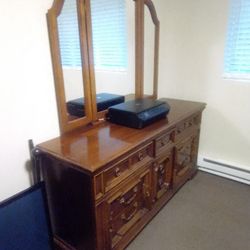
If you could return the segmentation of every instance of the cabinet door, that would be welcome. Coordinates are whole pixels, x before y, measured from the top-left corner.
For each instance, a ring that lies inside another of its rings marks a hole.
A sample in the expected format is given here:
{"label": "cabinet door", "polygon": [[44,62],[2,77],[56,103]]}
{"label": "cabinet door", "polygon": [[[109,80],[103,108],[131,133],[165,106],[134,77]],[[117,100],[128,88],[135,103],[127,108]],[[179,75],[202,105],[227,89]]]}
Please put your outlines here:
{"label": "cabinet door", "polygon": [[173,179],[174,183],[174,187],[178,187],[184,183],[187,179],[191,177],[191,175],[195,173],[197,169],[196,166],[197,160],[198,146],[199,136],[199,132],[197,132],[197,133],[189,137],[185,140],[177,145],[175,151],[175,162]]}
{"label": "cabinet door", "polygon": [[106,205],[107,217],[108,219],[105,226],[111,247],[112,248],[116,246],[119,242],[129,231],[146,213],[150,209],[151,201],[151,173],[149,167],[145,172],[133,180],[127,183],[125,183],[124,188],[122,188],[108,199],[105,201]]}
{"label": "cabinet door", "polygon": [[173,149],[170,149],[165,155],[165,156],[160,158],[154,163],[153,176],[154,189],[153,200],[154,201],[158,200],[159,198],[170,190],[172,185],[172,181],[173,163]]}

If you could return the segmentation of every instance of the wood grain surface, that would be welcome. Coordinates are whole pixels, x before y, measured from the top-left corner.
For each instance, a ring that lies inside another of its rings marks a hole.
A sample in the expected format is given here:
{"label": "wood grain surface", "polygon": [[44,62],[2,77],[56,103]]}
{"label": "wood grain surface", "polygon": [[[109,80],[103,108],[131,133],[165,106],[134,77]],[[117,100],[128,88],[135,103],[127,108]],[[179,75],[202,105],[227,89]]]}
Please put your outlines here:
{"label": "wood grain surface", "polygon": [[75,165],[81,169],[90,173],[93,173],[97,171],[106,164],[117,158],[127,152],[134,149],[139,145],[145,143],[153,137],[165,131],[178,122],[196,112],[202,111],[205,107],[204,103],[186,101],[171,99],[161,99],[167,101],[171,108],[169,113],[166,118],[159,121],[145,128],[140,130],[117,125],[105,121],[95,126],[85,127],[40,144],[37,147],[43,151],[53,155],[58,158]]}

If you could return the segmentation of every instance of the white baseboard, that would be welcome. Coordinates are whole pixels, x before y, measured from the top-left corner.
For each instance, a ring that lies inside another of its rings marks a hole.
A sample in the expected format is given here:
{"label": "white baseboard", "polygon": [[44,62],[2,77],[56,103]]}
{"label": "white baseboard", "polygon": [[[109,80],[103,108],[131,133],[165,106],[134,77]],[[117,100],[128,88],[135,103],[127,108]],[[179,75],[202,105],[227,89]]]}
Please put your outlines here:
{"label": "white baseboard", "polygon": [[243,183],[250,185],[250,166],[249,168],[247,167],[235,166],[235,164],[226,163],[222,161],[213,159],[203,156],[199,155],[198,158],[198,162],[197,164],[199,168],[199,170],[203,171],[220,176],[237,181]]}

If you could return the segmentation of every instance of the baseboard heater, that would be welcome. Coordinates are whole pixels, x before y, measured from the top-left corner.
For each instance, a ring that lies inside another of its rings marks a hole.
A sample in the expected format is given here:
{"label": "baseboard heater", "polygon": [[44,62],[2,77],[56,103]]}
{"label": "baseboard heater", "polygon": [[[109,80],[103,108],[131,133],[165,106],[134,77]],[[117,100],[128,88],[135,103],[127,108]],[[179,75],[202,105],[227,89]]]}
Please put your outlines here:
{"label": "baseboard heater", "polygon": [[200,170],[203,171],[207,172],[220,176],[237,181],[243,183],[250,185],[250,166],[249,169],[248,171],[247,167],[235,166],[235,164],[227,163],[224,162],[219,160],[211,159],[207,157],[199,156],[198,159],[198,165]]}

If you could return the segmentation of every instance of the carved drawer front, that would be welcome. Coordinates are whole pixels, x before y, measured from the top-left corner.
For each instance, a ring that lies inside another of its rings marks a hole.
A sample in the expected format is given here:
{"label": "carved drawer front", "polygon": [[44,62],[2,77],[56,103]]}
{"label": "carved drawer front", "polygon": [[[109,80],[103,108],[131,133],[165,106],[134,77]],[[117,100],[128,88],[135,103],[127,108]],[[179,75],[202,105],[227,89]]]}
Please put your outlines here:
{"label": "carved drawer front", "polygon": [[198,133],[196,134],[191,136],[182,143],[178,144],[176,147],[176,157],[174,171],[174,184],[178,185],[178,183],[184,181],[189,173],[191,172],[189,171],[195,171],[196,167],[197,156],[198,150],[198,140],[199,136]]}
{"label": "carved drawer front", "polygon": [[142,183],[141,181],[137,181],[139,182],[137,183],[132,187],[127,192],[119,194],[119,195],[115,200],[110,203],[110,219],[112,219],[113,218],[125,208],[126,208],[136,201],[140,197],[141,199],[142,193]]}
{"label": "carved drawer front", "polygon": [[176,140],[180,141],[183,137],[188,136],[189,133],[194,129],[200,128],[199,127],[201,120],[201,115],[200,113],[196,115],[189,118],[184,121],[179,123],[176,128]]}
{"label": "carved drawer front", "polygon": [[139,150],[130,157],[130,166],[133,167],[133,165],[134,165],[141,162],[145,162],[145,160],[148,161],[152,159],[153,155],[153,143],[151,143]]}
{"label": "carved drawer front", "polygon": [[155,140],[155,148],[156,156],[157,156],[162,152],[168,148],[173,146],[173,144],[175,140],[175,131],[174,129],[167,132],[166,133]]}
{"label": "carved drawer front", "polygon": [[154,163],[153,173],[154,185],[155,187],[154,192],[154,196],[153,198],[155,202],[158,199],[172,188],[172,181],[173,161],[173,149],[172,149],[167,152],[166,156],[165,156],[161,158]]}
{"label": "carved drawer front", "polygon": [[153,159],[153,143],[149,143],[134,153],[126,157],[126,158],[115,164],[106,170],[105,170],[103,175],[104,177],[104,183],[105,191],[108,191],[134,172],[139,167],[146,164]]}
{"label": "carved drawer front", "polygon": [[109,218],[109,222],[107,228],[110,240],[110,244],[114,247],[119,241],[145,214],[149,210],[150,206],[151,194],[151,173],[149,169],[148,169],[136,179],[129,183],[127,187],[123,189],[119,192],[114,195],[107,201]]}

